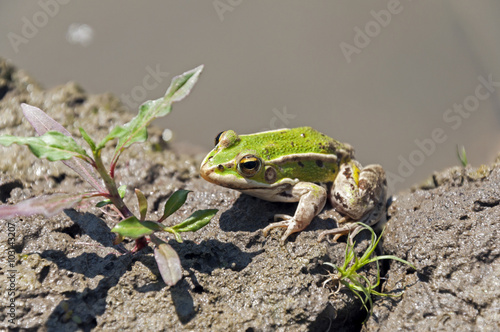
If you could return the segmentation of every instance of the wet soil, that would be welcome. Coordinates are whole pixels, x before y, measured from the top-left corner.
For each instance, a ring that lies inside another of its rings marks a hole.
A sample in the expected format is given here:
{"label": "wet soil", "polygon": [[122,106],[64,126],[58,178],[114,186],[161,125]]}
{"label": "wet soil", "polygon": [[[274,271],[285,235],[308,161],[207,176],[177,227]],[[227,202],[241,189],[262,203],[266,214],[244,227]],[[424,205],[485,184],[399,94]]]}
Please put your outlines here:
{"label": "wet soil", "polygon": [[[447,331],[494,331],[500,329],[500,269],[498,232],[500,217],[500,160],[479,168],[455,167],[432,175],[427,183],[394,196],[379,253],[390,254],[407,260],[416,266],[416,271],[394,260],[382,266],[383,291],[400,297],[375,297],[374,314],[363,324],[366,314],[356,296],[346,289],[336,292],[324,283],[330,270],[324,263],[343,264],[346,243],[317,242],[319,232],[336,227],[336,214],[329,205],[304,232],[292,236],[284,246],[279,245],[280,231],[274,231],[265,239],[260,231],[279,213],[293,214],[296,205],[267,202],[207,183],[198,176],[198,168],[203,155],[193,155],[180,148],[174,149],[161,140],[161,131],[152,127],[148,144],[133,144],[122,156],[116,172],[118,183],[128,185],[127,202],[137,214],[133,188],[139,188],[148,196],[150,219],[161,213],[164,202],[177,189],[193,190],[186,203],[167,223],[176,224],[198,209],[218,208],[219,212],[211,223],[196,233],[186,233],[182,245],[165,235],[164,239],[178,251],[183,267],[183,279],[173,287],[165,285],[156,266],[152,249],[148,247],[135,254],[120,255],[112,242],[114,235],[109,231],[118,220],[111,210],[97,209],[92,202],[85,202],[54,217],[35,216],[1,220],[0,247],[2,254],[0,282],[4,285],[14,284],[15,294],[11,297],[2,287],[0,329],[31,331],[112,331],[116,330],[183,331],[374,331],[382,330]],[[103,137],[113,125],[126,123],[132,117],[114,95],[87,95],[77,84],[71,83],[46,91],[25,73],[0,59],[0,135],[34,136],[34,131],[22,115],[20,104],[24,102],[39,107],[65,126],[80,141],[79,127],[83,127],[96,141]],[[14,145],[8,148],[0,147],[0,204],[14,204],[35,196],[91,189],[74,172],[62,164],[36,159],[26,147]],[[361,252],[368,246],[369,234],[363,232],[356,239],[356,251]],[[376,267],[368,266],[360,272],[373,280]],[[8,251],[15,250],[15,267],[8,267]],[[8,242],[8,225],[14,228],[14,242]],[[128,239],[124,245],[129,251],[135,243]],[[14,317],[10,316],[11,298],[14,304]],[[109,150],[103,153],[105,163],[110,155]]]}

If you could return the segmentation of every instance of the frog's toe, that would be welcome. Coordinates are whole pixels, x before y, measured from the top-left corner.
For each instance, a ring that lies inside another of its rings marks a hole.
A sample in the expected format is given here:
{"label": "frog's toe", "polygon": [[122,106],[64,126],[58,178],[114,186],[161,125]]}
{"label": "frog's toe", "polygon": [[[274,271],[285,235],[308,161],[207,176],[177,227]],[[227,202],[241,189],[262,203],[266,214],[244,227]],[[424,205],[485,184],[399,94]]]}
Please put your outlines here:
{"label": "frog's toe", "polygon": [[274,216],[274,220],[275,222],[280,220],[287,221],[287,222],[291,220],[292,218],[293,220],[293,216],[292,216],[285,214],[275,214]]}
{"label": "frog's toe", "polygon": [[275,220],[284,219],[283,221],[273,223],[269,225],[263,229],[263,235],[266,236],[268,235],[269,231],[275,228],[287,228],[280,240],[280,244],[284,244],[287,238],[292,234],[300,231],[304,228],[291,216],[283,214],[275,214]]}
{"label": "frog's toe", "polygon": [[269,225],[263,229],[263,234],[266,238],[269,232],[270,231],[275,228],[287,228],[289,224],[289,221],[287,220],[283,220],[285,221],[277,222],[273,223]]}
{"label": "frog's toe", "polygon": [[349,238],[350,244],[352,244],[352,240],[363,228],[363,227],[357,224],[349,224],[342,227],[325,231],[322,232],[318,237],[318,242],[321,242],[326,236],[330,235],[334,235],[333,240],[331,241],[336,242],[342,236],[350,234]]}

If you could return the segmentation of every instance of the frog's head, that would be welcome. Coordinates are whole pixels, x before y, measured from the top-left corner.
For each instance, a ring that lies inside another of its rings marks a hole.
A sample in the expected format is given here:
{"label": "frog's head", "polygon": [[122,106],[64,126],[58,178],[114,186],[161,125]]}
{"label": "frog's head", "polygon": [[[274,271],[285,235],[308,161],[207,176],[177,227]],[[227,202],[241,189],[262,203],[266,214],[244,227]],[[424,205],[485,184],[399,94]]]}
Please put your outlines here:
{"label": "frog's head", "polygon": [[215,138],[215,148],[206,156],[201,165],[200,172],[201,176],[209,182],[233,189],[242,190],[256,188],[262,188],[276,181],[276,172],[267,175],[267,181],[266,176],[266,169],[263,160],[255,150],[247,148],[247,144],[232,129],[221,133]]}

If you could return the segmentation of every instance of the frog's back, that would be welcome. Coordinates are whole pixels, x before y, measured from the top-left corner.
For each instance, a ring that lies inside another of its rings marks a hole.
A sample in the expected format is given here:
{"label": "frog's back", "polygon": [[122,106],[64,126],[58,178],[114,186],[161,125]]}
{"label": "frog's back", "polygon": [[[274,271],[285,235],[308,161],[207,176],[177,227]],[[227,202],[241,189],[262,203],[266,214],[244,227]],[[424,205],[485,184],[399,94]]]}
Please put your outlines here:
{"label": "frog's back", "polygon": [[[341,143],[310,127],[300,127],[289,129],[281,129],[257,133],[258,134],[241,135],[243,145],[247,144],[246,137],[251,138],[248,142],[250,150],[256,146],[261,147],[261,151],[258,151],[264,159],[271,160],[290,155],[290,153],[297,154],[306,154],[310,153],[341,155],[348,158],[352,157],[353,150],[350,145]],[[257,140],[260,144],[254,145]]]}

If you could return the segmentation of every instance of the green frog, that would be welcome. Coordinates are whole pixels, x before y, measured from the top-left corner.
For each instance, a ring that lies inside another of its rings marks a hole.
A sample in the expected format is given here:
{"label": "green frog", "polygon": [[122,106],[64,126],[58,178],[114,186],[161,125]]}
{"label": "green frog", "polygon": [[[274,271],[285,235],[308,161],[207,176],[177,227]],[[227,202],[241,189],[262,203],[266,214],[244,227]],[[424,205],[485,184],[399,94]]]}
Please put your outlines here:
{"label": "green frog", "polygon": [[372,226],[385,217],[387,184],[384,169],[379,165],[370,165],[363,167],[354,158],[354,149],[348,144],[339,142],[309,127],[274,130],[245,135],[238,135],[232,130],[223,131],[215,138],[215,147],[203,160],[200,171],[202,177],[209,182],[239,191],[271,202],[299,202],[294,215],[275,214],[275,222],[264,228],[263,233],[265,237],[273,228],[286,228],[280,240],[283,244],[289,236],[306,228],[323,209],[328,198],[335,209],[342,217],[338,222],[340,227],[322,232],[318,240],[333,233],[335,242],[340,236],[353,232],[357,233],[361,227],[354,222],[359,221]]}

